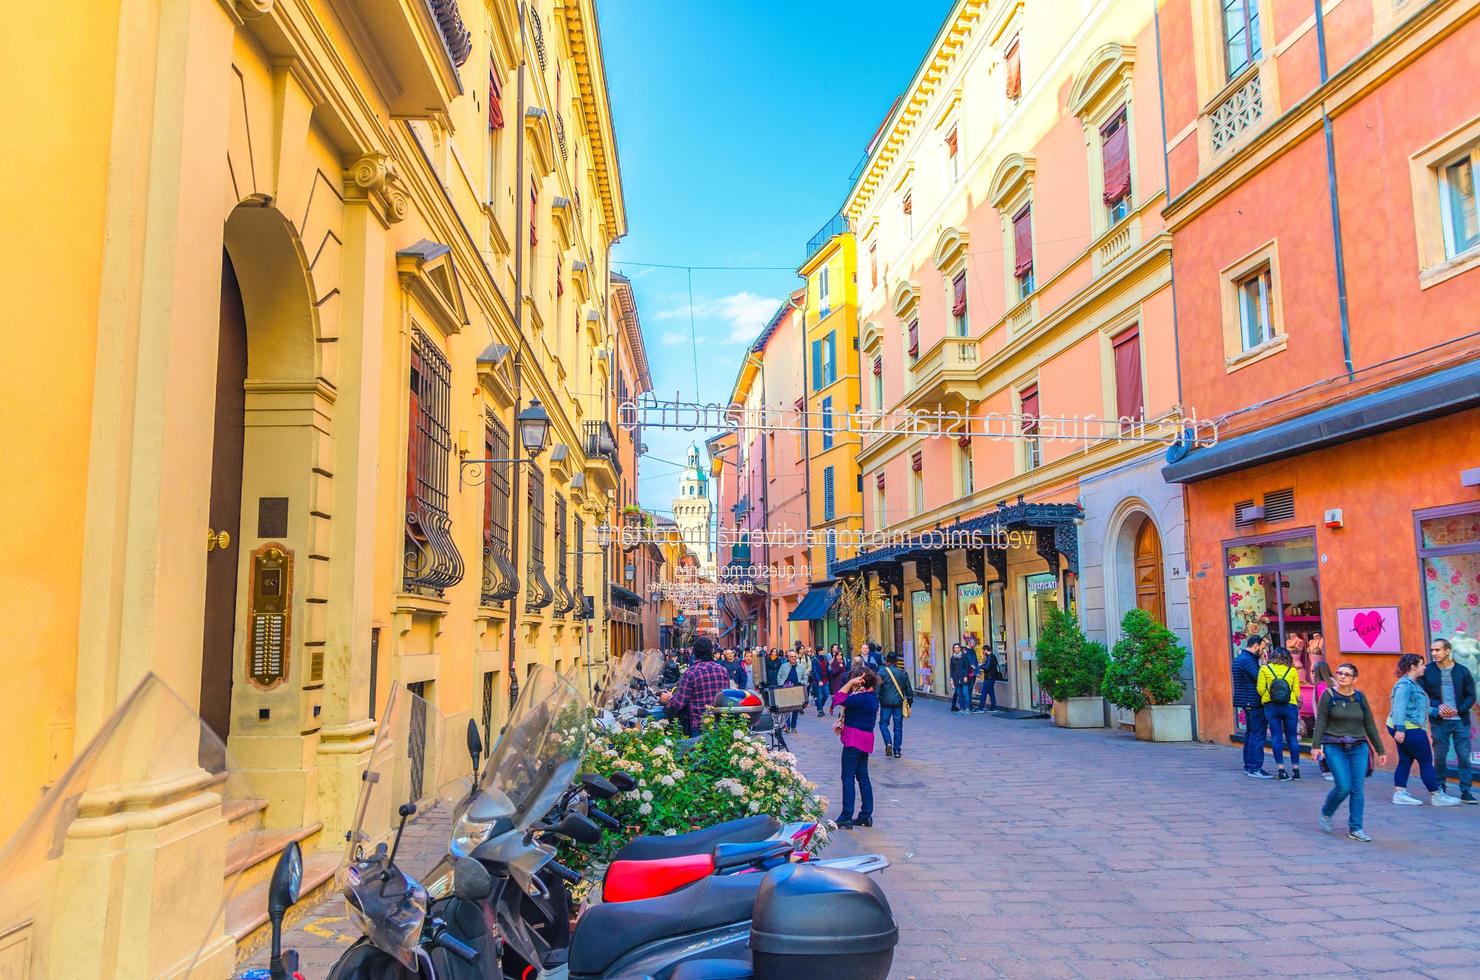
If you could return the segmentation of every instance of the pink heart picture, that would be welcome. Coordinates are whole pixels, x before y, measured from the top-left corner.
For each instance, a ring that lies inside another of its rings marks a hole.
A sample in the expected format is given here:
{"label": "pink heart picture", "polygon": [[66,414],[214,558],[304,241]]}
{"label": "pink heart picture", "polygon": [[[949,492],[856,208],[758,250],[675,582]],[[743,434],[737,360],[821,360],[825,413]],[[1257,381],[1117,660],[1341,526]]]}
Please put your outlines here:
{"label": "pink heart picture", "polygon": [[1370,650],[1376,645],[1386,628],[1386,624],[1381,613],[1375,610],[1370,610],[1356,613],[1352,620],[1352,630],[1366,647]]}

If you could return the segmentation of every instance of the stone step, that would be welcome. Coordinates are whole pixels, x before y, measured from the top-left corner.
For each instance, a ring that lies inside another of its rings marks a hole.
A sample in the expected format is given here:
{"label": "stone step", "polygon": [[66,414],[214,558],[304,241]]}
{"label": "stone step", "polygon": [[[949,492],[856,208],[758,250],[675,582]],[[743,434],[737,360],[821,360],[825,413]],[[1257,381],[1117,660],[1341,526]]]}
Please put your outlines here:
{"label": "stone step", "polygon": [[269,801],[262,799],[225,800],[222,805],[223,815],[228,824],[228,840],[235,839],[246,834],[255,833],[263,828],[264,815]]}
{"label": "stone step", "polygon": [[286,829],[268,829],[244,833],[228,840],[224,873],[230,894],[237,895],[269,879],[280,854],[290,842],[297,841],[306,856],[316,850],[322,823],[315,823],[305,827]]}
{"label": "stone step", "polygon": [[[271,934],[267,913],[269,877],[246,889],[238,888],[228,902],[225,911],[225,930],[236,942],[236,964],[239,968],[267,946]],[[342,856],[337,850],[305,855],[303,878],[298,902],[290,909],[285,919],[285,932],[310,914],[332,894],[335,872]]]}

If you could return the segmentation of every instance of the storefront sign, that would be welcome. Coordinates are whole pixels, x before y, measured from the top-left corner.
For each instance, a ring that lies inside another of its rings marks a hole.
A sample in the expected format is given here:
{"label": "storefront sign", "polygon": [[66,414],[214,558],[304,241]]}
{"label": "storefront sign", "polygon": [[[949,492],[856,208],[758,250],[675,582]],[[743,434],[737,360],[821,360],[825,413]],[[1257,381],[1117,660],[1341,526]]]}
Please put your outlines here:
{"label": "storefront sign", "polygon": [[1342,652],[1396,654],[1402,652],[1399,631],[1399,607],[1359,607],[1355,608],[1338,608],[1338,645]]}

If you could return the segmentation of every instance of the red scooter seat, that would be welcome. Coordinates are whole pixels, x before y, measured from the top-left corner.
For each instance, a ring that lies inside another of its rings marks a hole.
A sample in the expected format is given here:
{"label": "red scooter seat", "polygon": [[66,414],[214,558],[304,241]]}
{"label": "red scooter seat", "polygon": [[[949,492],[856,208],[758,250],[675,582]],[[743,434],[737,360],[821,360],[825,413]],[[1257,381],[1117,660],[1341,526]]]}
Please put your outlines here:
{"label": "red scooter seat", "polygon": [[714,873],[715,861],[711,854],[699,854],[652,860],[616,860],[611,863],[605,876],[602,894],[604,902],[624,902],[666,895]]}

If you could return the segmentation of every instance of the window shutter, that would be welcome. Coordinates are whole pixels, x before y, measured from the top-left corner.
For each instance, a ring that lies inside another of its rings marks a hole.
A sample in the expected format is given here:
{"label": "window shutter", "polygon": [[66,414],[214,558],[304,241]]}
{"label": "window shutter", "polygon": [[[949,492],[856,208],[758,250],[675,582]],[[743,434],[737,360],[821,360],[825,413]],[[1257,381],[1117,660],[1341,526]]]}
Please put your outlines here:
{"label": "window shutter", "polygon": [[882,471],[876,474],[876,488],[881,491],[885,489],[885,473]]}
{"label": "window shutter", "polygon": [[922,451],[917,450],[912,453],[911,460],[911,469],[915,472],[921,472],[923,468],[923,458]]}
{"label": "window shutter", "polygon": [[556,281],[556,292],[557,298],[563,295],[563,262],[561,257],[557,256]]}
{"label": "window shutter", "polygon": [[874,357],[872,364],[872,372],[874,376],[882,376],[882,361],[881,357]]}
{"label": "window shutter", "polygon": [[958,134],[957,130],[954,126],[947,136],[945,140],[949,157],[956,157],[958,150]]}
{"label": "window shutter", "polygon": [[1133,327],[1114,338],[1113,350],[1117,413],[1120,418],[1138,418],[1144,408],[1140,346],[1138,327]]}
{"label": "window shutter", "polygon": [[1130,190],[1130,174],[1128,154],[1128,130],[1125,111],[1123,110],[1102,129],[1103,149],[1103,200],[1106,205],[1113,205],[1128,195]]}
{"label": "window shutter", "polygon": [[1005,92],[1008,99],[1015,100],[1021,96],[1022,85],[1020,60],[1019,41],[1015,37],[1010,43],[1004,55],[1006,74]]}
{"label": "window shutter", "polygon": [[906,192],[903,199],[902,208],[902,212],[907,215],[912,214],[912,192]]}
{"label": "window shutter", "polygon": [[917,355],[919,350],[918,329],[918,320],[912,320],[908,327],[908,334],[909,346],[908,351],[911,356]]}
{"label": "window shutter", "polygon": [[1025,277],[1033,268],[1031,218],[1031,205],[1025,207],[1013,217],[1014,259],[1014,276],[1021,279]]}
{"label": "window shutter", "polygon": [[820,390],[823,384],[822,379],[823,370],[822,361],[822,343],[820,339],[812,340],[812,362],[813,390]]}
{"label": "window shutter", "polygon": [[413,349],[411,357],[412,377],[409,395],[406,496],[408,513],[417,513],[417,485],[420,467],[420,434],[422,427],[420,401],[417,389],[422,370],[419,354]]}
{"label": "window shutter", "polygon": [[504,126],[504,121],[501,103],[501,90],[494,65],[490,62],[489,75],[489,115],[488,122],[490,131],[501,130]]}
{"label": "window shutter", "polygon": [[871,282],[871,287],[877,287],[878,283],[878,269],[877,242],[872,242],[869,246],[869,251]]}
{"label": "window shutter", "polygon": [[531,206],[529,220],[529,241],[531,248],[537,246],[537,212],[538,204],[537,189],[533,183],[530,190],[530,204]]}
{"label": "window shutter", "polygon": [[953,283],[953,298],[952,315],[956,317],[964,316],[967,308],[966,273],[963,271],[955,276]]}
{"label": "window shutter", "polygon": [[1036,433],[1038,429],[1039,407],[1038,387],[1034,385],[1023,390],[1020,396],[1021,406],[1020,413],[1023,417],[1022,430],[1024,434]]}
{"label": "window shutter", "polygon": [[826,339],[827,347],[827,383],[831,384],[836,381],[837,371],[836,342],[836,333],[829,333]]}
{"label": "window shutter", "polygon": [[833,520],[835,511],[834,488],[834,467],[830,466],[825,468],[823,473],[824,479],[824,520]]}

